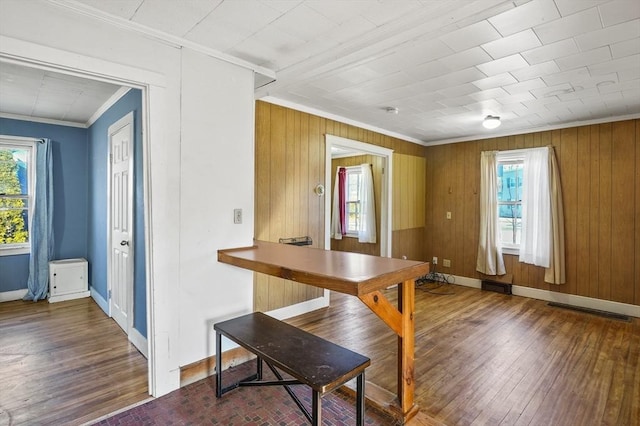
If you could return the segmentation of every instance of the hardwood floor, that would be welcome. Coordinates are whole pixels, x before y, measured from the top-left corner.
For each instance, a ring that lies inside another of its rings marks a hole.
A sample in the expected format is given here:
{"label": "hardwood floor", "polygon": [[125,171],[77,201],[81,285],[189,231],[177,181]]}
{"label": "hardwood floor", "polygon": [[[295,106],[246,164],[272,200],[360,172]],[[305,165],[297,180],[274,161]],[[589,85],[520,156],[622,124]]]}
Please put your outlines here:
{"label": "hardwood floor", "polygon": [[74,425],[81,424],[148,398],[147,387],[147,360],[128,342],[127,337],[111,318],[107,317],[91,298],[85,298],[51,304],[46,301],[34,302],[17,301],[0,303],[0,425]]}
{"label": "hardwood floor", "polygon": [[[448,295],[436,295],[416,289],[416,401],[425,415],[445,425],[640,425],[640,319],[634,318],[628,322],[547,306],[546,302],[458,286],[446,286],[436,291],[455,293]],[[367,370],[367,380],[395,392],[396,370],[396,338],[388,328],[356,298],[333,293],[331,307],[293,318],[288,322],[370,357],[373,363]]]}
{"label": "hardwood floor", "polygon": [[[424,414],[445,425],[640,425],[640,318],[627,322],[547,306],[546,302],[455,286],[448,286],[437,290],[455,294],[438,295],[416,290],[416,401]],[[90,298],[58,303],[8,302],[0,303],[0,425],[81,424],[147,398],[147,362],[128,341],[118,326],[101,311]],[[331,307],[293,318],[288,322],[370,357],[373,361],[366,374],[367,380],[395,392],[396,372],[396,338],[388,328],[355,297],[333,294]],[[389,298],[394,300],[395,291],[389,290]]]}

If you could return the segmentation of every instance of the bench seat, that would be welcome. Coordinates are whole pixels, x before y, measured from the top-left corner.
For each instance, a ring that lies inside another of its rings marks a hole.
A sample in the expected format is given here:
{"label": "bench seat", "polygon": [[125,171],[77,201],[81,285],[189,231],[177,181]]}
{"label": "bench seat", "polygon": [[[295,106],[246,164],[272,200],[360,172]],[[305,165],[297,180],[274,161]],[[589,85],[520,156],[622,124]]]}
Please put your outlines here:
{"label": "bench seat", "polygon": [[[264,314],[259,311],[213,325],[216,332],[216,396],[220,397],[225,393],[239,386],[258,386],[283,385],[313,425],[321,425],[321,396],[337,388],[353,378],[357,378],[356,407],[357,425],[363,424],[364,410],[364,372],[366,367],[370,365],[370,359],[357,353]],[[223,335],[257,356],[257,373],[225,388],[222,387],[221,354],[221,339]],[[288,387],[296,384],[303,384],[309,386],[313,394],[311,415]],[[279,380],[273,381],[262,381],[262,362],[266,363]],[[277,368],[295,379],[291,380],[283,379]]]}

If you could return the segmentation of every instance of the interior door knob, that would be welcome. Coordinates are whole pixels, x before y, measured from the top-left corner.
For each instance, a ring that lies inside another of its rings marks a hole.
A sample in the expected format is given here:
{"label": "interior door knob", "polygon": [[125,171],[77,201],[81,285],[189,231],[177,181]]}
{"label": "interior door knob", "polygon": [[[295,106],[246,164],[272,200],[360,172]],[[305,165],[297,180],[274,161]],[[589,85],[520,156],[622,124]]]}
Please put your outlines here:
{"label": "interior door knob", "polygon": [[122,240],[120,243],[121,246],[127,246],[129,245],[129,241],[125,240]]}

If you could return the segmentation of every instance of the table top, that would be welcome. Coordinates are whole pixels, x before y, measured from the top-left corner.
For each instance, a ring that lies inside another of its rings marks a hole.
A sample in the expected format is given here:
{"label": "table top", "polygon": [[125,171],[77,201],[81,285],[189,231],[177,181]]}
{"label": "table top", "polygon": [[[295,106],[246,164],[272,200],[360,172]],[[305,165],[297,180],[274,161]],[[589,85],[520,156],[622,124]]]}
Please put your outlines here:
{"label": "table top", "polygon": [[362,254],[327,250],[261,241],[255,240],[253,246],[218,250],[218,261],[251,270],[347,294],[359,296],[425,275],[429,272],[429,263],[423,262],[381,257]]}

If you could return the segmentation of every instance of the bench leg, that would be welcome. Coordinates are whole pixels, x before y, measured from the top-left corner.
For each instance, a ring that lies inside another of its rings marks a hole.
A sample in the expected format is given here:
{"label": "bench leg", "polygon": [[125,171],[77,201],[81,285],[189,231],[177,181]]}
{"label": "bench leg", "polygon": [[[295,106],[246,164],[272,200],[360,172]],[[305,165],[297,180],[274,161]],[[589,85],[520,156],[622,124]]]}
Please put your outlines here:
{"label": "bench leg", "polygon": [[365,399],[365,392],[364,388],[365,382],[365,375],[364,371],[357,376],[356,402],[356,425],[360,426],[364,425]]}
{"label": "bench leg", "polygon": [[320,393],[314,390],[312,392],[312,426],[322,426],[322,402]]}
{"label": "bench leg", "polygon": [[221,369],[222,363],[221,342],[222,336],[220,333],[216,332],[216,397],[219,398],[222,396],[222,367]]}

